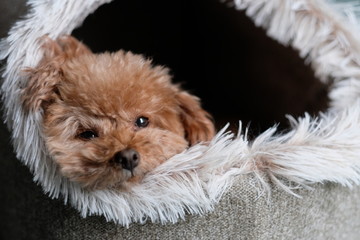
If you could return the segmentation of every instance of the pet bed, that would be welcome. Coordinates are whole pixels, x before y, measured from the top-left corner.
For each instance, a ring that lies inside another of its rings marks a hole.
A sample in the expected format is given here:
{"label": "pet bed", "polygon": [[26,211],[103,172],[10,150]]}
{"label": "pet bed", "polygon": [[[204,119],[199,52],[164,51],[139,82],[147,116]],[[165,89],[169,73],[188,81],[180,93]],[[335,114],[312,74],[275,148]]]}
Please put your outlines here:
{"label": "pet bed", "polygon": [[[237,0],[233,2],[195,1],[201,7],[223,5],[240,15],[246,14],[257,26],[265,29],[269,37],[296,50],[312,71],[320,86],[328,86],[329,105],[313,116],[304,112],[312,107],[304,107],[288,116],[289,127],[278,131],[277,124],[258,134],[252,132],[252,124],[247,128],[240,123],[236,134],[227,131],[227,127],[222,128],[208,146],[196,145],[184,152],[173,157],[146,176],[142,183],[128,192],[118,192],[111,190],[88,191],[61,177],[54,163],[47,154],[41,134],[41,112],[25,114],[20,103],[20,91],[27,79],[21,73],[22,68],[37,65],[42,53],[37,39],[46,34],[53,38],[69,33],[77,34],[96,51],[127,47],[114,45],[114,41],[100,43],[86,38],[84,20],[96,22],[95,15],[90,14],[106,5],[110,0],[90,0],[82,1],[68,0],[54,1],[28,0],[27,14],[13,25],[7,37],[2,40],[0,47],[0,58],[4,60],[3,82],[1,88],[5,119],[17,157],[30,171],[33,179],[40,187],[34,186],[27,169],[18,164],[7,150],[8,145],[3,142],[4,159],[1,184],[6,194],[2,198],[2,236],[7,239],[23,237],[38,239],[45,238],[72,239],[164,238],[240,239],[297,238],[301,239],[356,238],[360,233],[359,188],[360,178],[360,148],[359,61],[360,41],[357,31],[356,4],[349,2],[338,3],[320,0]],[[239,102],[226,103],[232,112],[244,105],[249,105],[259,113],[259,119],[266,118],[267,112],[258,108],[257,103]],[[100,29],[106,29],[109,34],[118,31],[117,37],[132,31],[112,25],[100,25]],[[273,93],[272,85],[280,86],[275,75],[265,89],[256,85],[256,90]],[[167,15],[172,17],[178,8],[187,9],[197,5],[182,6],[178,0]],[[213,86],[223,90],[234,87],[224,79]],[[225,18],[237,27],[236,19],[220,13],[218,18]],[[288,109],[303,101],[301,91],[296,102],[291,102]],[[201,88],[211,87],[212,82],[200,81]],[[255,64],[254,74],[265,67]],[[190,62],[195,60],[191,57],[195,50],[185,56]],[[240,64],[258,61],[249,58]],[[166,19],[162,19],[163,28],[177,26],[166,26]],[[113,1],[119,6],[126,5],[121,1]],[[242,82],[235,87],[250,86]],[[166,59],[159,59],[160,63],[167,64]],[[83,22],[84,26],[74,31]],[[316,105],[319,98],[311,102]],[[179,64],[183,69],[188,66]],[[274,59],[279,56],[274,52]],[[117,39],[113,34],[111,39]]]}

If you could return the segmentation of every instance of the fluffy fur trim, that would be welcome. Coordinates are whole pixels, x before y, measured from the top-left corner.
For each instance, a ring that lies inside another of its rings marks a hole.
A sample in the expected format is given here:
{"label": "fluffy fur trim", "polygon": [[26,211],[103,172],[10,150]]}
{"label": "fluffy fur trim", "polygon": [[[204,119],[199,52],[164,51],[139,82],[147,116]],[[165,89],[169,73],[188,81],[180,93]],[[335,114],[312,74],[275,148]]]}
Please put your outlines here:
{"label": "fluffy fur trim", "polygon": [[17,157],[31,169],[35,179],[51,197],[57,198],[61,196],[83,215],[104,215],[107,219],[126,226],[133,222],[175,222],[185,217],[185,213],[202,214],[212,210],[223,194],[229,188],[236,177],[246,174],[255,174],[260,184],[260,189],[271,193],[264,180],[268,177],[292,194],[290,182],[301,185],[329,181],[348,186],[360,183],[360,107],[359,96],[360,90],[359,75],[360,47],[358,37],[351,29],[344,18],[331,9],[329,4],[321,0],[235,0],[235,6],[239,9],[245,10],[257,25],[265,28],[270,36],[286,45],[290,45],[299,50],[302,56],[311,63],[317,74],[323,81],[334,82],[330,95],[333,107],[314,120],[307,115],[296,120],[289,117],[293,128],[286,134],[277,134],[276,128],[272,128],[260,135],[253,142],[248,142],[246,131],[234,136],[221,130],[208,146],[197,145],[175,156],[146,176],[143,182],[128,192],[117,192],[113,190],[87,191],[61,177],[55,165],[46,152],[40,129],[42,114],[26,115],[21,106],[19,93],[25,80],[20,73],[20,69],[37,65],[42,53],[39,47],[38,38],[46,33],[53,38],[69,33],[85,19],[94,9],[110,0],[30,0],[29,5],[30,12],[24,19],[17,22],[11,30],[8,38],[2,40],[0,47],[0,58],[7,60],[3,74],[2,94],[5,110],[5,119],[11,131]]}

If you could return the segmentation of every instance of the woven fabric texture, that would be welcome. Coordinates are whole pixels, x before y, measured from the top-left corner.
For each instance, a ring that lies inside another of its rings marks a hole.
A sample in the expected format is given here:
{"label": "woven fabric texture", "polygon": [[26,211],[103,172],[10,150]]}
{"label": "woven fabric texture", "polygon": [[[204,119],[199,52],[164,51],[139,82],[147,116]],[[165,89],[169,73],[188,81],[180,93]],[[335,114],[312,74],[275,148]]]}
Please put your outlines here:
{"label": "woven fabric texture", "polygon": [[[300,197],[296,197],[285,192],[276,185],[269,182],[271,190],[262,192],[261,187],[257,185],[254,176],[246,175],[237,178],[233,185],[221,199],[213,212],[200,215],[188,215],[177,223],[164,225],[148,222],[143,225],[133,224],[126,228],[111,222],[107,222],[103,216],[92,216],[85,218],[81,218],[79,213],[71,207],[64,205],[63,199],[51,199],[45,194],[40,186],[33,182],[33,177],[28,168],[24,166],[15,158],[10,141],[10,136],[5,126],[1,124],[0,131],[0,149],[1,154],[0,169],[0,187],[2,194],[0,194],[0,239],[127,239],[359,239],[360,233],[360,185],[349,188],[334,183],[314,184],[311,189],[294,190]],[[9,19],[15,19],[16,10],[8,10]],[[7,21],[6,26],[2,24],[1,34],[5,33],[10,25]],[[271,197],[264,193],[270,191]],[[15,13],[11,18],[10,13]],[[25,11],[23,6],[21,11]]]}
{"label": "woven fabric texture", "polygon": [[273,187],[271,196],[262,195],[254,185],[253,177],[249,175],[238,179],[230,190],[224,196],[213,212],[198,216],[189,216],[175,224],[164,225],[149,223],[144,225],[132,224],[128,229],[107,221],[102,217],[96,216],[81,218],[78,212],[72,208],[64,205],[62,200],[53,200],[44,195],[40,187],[33,183],[31,175],[26,167],[16,160],[8,141],[9,137],[8,133],[2,124],[0,135],[3,136],[0,145],[2,156],[0,171],[0,188],[4,194],[0,194],[0,239],[71,239],[75,240],[79,239],[258,239],[357,239],[360,234],[360,187],[349,188],[330,183],[313,185],[313,189],[295,191],[301,198],[293,197],[270,183]]}

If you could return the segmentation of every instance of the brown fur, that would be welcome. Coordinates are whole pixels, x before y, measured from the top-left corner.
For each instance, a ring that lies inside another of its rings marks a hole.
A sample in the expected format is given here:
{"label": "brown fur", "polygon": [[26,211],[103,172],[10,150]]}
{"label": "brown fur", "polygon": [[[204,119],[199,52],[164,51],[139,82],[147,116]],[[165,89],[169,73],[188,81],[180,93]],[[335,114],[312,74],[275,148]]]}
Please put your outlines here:
{"label": "brown fur", "polygon": [[[50,154],[59,166],[62,175],[89,188],[124,187],[129,182],[139,182],[145,174],[169,158],[185,149],[190,145],[203,141],[209,141],[214,135],[213,123],[209,118],[209,114],[202,109],[198,99],[182,90],[177,86],[172,84],[167,68],[151,65],[151,61],[145,59],[141,56],[120,50],[115,53],[94,54],[84,45],[72,37],[66,36],[54,41],[45,36],[44,41],[44,57],[36,68],[28,69],[29,81],[23,92],[23,104],[27,111],[43,111],[43,129],[47,148]],[[127,148],[136,149],[140,156],[140,163],[134,170],[133,174],[112,161],[116,153]],[[144,128],[140,128],[135,125],[135,120],[142,115],[149,119],[149,125]],[[98,136],[91,139],[85,139],[79,138],[79,133],[88,130],[96,132]]]}

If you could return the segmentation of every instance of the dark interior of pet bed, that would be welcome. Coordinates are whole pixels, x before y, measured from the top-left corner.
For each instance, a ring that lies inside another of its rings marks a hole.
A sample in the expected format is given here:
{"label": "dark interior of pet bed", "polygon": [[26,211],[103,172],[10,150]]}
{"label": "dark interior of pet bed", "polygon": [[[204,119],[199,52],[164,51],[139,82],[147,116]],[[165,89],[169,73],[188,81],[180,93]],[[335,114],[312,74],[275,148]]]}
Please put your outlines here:
{"label": "dark interior of pet bed", "polygon": [[73,34],[87,44],[94,52],[111,51],[123,49],[142,54],[152,58],[156,64],[164,65],[170,68],[175,82],[181,82],[184,88],[201,98],[204,108],[213,115],[218,129],[222,127],[226,122],[230,122],[233,129],[237,128],[239,119],[246,125],[250,123],[250,130],[254,135],[279,122],[282,129],[286,128],[285,113],[300,117],[305,111],[314,114],[325,109],[328,103],[327,92],[327,87],[314,77],[314,73],[310,66],[305,64],[296,51],[288,47],[281,45],[267,36],[264,30],[255,27],[254,23],[246,17],[244,12],[240,12],[217,0],[159,0],[155,1],[139,0],[117,0],[111,3],[101,6],[96,12],[88,17],[80,28],[74,30]]}
{"label": "dark interior of pet bed", "polygon": [[[305,64],[296,51],[281,45],[267,37],[263,30],[256,28],[245,15],[214,0],[158,0],[154,1],[140,0],[116,0],[110,4],[100,7],[93,15],[89,16],[81,28],[74,31],[74,35],[81,39],[97,52],[106,50],[113,51],[121,48],[152,57],[156,63],[165,65],[171,68],[176,82],[184,82],[184,87],[202,98],[203,106],[214,115],[218,127],[222,126],[228,121],[232,122],[235,130],[239,118],[247,124],[251,121],[251,129],[255,134],[278,122],[286,129],[284,114],[301,115],[306,111],[314,114],[327,107],[327,87],[318,81],[310,67]],[[33,177],[29,170],[16,160],[9,140],[10,136],[3,124],[0,128],[2,156],[2,164],[0,168],[0,180],[4,194],[0,194],[0,239],[47,239],[62,236],[76,236],[80,239],[102,233],[107,236],[122,232],[112,223],[106,223],[103,217],[89,217],[82,220],[79,213],[68,205],[64,205],[62,200],[48,198],[41,187],[33,184]],[[16,20],[20,12],[27,12],[22,0],[0,2],[1,9],[6,9],[0,16],[0,21],[6,19],[8,25],[0,25],[0,33],[3,38],[12,20]],[[343,188],[338,189],[333,185],[328,190],[335,197],[322,198],[323,191],[310,192],[311,199],[306,198],[291,200],[289,209],[297,209],[300,204],[314,201],[318,204],[318,199],[334,199],[340,196],[346,198],[343,202],[353,200],[343,193]],[[251,204],[239,209],[243,212],[253,212],[256,207],[261,205],[263,201],[256,201],[256,205]],[[188,221],[181,225],[166,225],[172,229],[188,229]],[[239,218],[245,221],[237,226],[245,226],[254,223],[247,218]],[[143,230],[152,227],[157,234],[159,226],[144,225]],[[328,208],[322,208],[324,217],[328,212]],[[281,190],[279,196],[287,198]],[[248,192],[248,184],[243,188]],[[208,221],[203,221],[205,228]],[[222,214],[216,213],[216,218]],[[245,237],[247,232],[241,232]]]}

